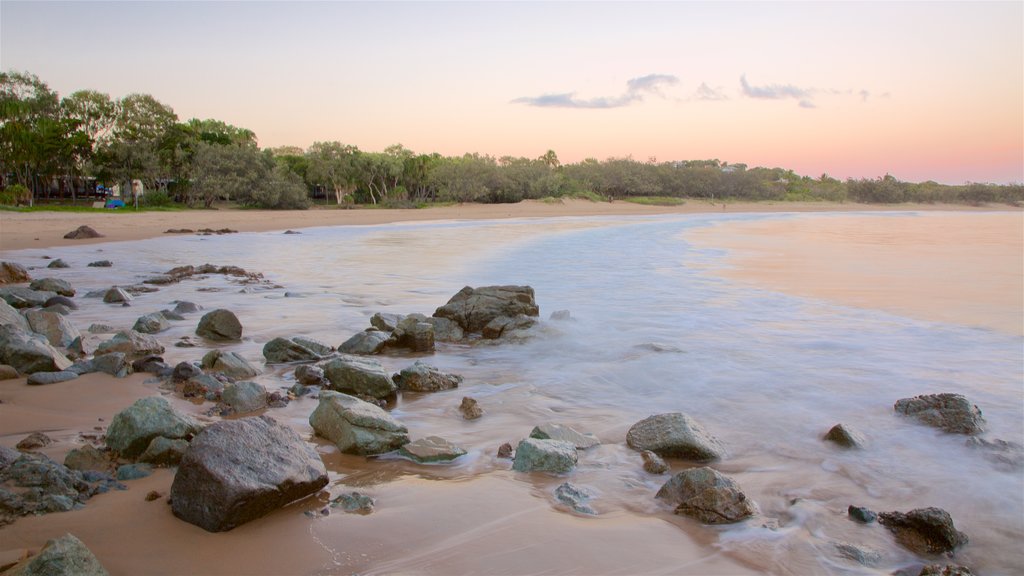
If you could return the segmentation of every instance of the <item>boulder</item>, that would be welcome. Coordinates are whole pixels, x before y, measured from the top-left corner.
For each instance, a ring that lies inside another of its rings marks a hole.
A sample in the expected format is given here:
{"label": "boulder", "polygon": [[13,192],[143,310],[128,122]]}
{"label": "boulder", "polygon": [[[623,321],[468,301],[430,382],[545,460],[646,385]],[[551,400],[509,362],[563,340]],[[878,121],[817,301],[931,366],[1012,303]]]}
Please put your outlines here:
{"label": "boulder", "polygon": [[189,445],[187,441],[183,439],[169,439],[162,436],[158,436],[151,441],[145,450],[137,459],[141,462],[159,466],[175,466],[179,464],[183,456]]}
{"label": "boulder", "polygon": [[435,342],[459,342],[465,339],[465,332],[459,324],[449,318],[429,317],[425,321],[432,325]]}
{"label": "boulder", "polygon": [[266,416],[219,421],[209,426],[194,439],[183,457],[171,487],[172,512],[179,518],[211,532],[225,531],[263,516],[294,501],[316,493],[328,483],[328,475],[324,465],[313,446],[305,442],[290,428]]}
{"label": "boulder", "polygon": [[154,312],[139,317],[133,326],[133,330],[142,333],[149,334],[153,334],[161,332],[170,328],[170,324],[165,316],[160,312]]}
{"label": "boulder", "polygon": [[865,437],[857,430],[841,423],[832,427],[825,435],[823,439],[834,443],[844,448],[863,448],[866,443]]}
{"label": "boulder", "polygon": [[951,517],[945,510],[933,507],[915,509],[907,513],[895,512],[883,512],[878,515],[878,522],[893,532],[898,542],[909,550],[921,554],[936,554],[951,553],[968,542],[968,537],[962,532],[956,530]]}
{"label": "boulder", "polygon": [[326,382],[323,370],[319,366],[304,364],[295,368],[294,375],[297,383],[306,386],[323,386]]}
{"label": "boulder", "polygon": [[107,324],[94,323],[89,326],[87,330],[89,333],[98,334],[114,333],[116,330],[114,327]]}
{"label": "boulder", "polygon": [[659,456],[653,452],[645,449],[641,454],[643,461],[643,467],[646,472],[658,475],[666,473],[670,471],[670,468],[666,462]]}
{"label": "boulder", "polygon": [[15,379],[19,377],[18,371],[13,367],[6,364],[0,364],[0,381],[5,380]]}
{"label": "boulder", "polygon": [[71,298],[59,295],[50,298],[44,303],[44,307],[48,308],[59,304],[65,306],[69,310],[77,310],[78,306]]}
{"label": "boulder", "polygon": [[466,454],[465,450],[443,438],[436,436],[429,436],[406,444],[400,448],[399,455],[419,463],[427,463],[448,462]]}
{"label": "boulder", "polygon": [[23,286],[9,286],[7,287],[0,287],[0,299],[2,299],[13,308],[21,309],[44,306],[47,300],[57,295],[56,293],[47,291],[39,291]]}
{"label": "boulder", "polygon": [[512,469],[522,472],[538,471],[556,473],[566,473],[572,470],[576,465],[578,457],[575,446],[571,443],[555,440],[544,440],[532,438],[528,438],[521,441],[517,446]]}
{"label": "boulder", "polygon": [[404,315],[388,313],[382,313],[378,312],[371,317],[370,322],[373,327],[380,331],[389,333],[394,331],[400,322],[405,319]]}
{"label": "boulder", "polygon": [[128,361],[128,355],[123,352],[110,352],[93,358],[89,363],[92,371],[105,373],[118,378],[126,377],[134,372],[133,364]]}
{"label": "boulder", "polygon": [[[77,507],[93,493],[92,487],[85,481],[82,473],[68,468],[39,453],[27,452],[21,454],[0,472],[0,479],[9,482],[18,487],[32,489],[23,493],[13,513],[20,515],[72,510]],[[0,498],[0,509],[6,507]]]}
{"label": "boulder", "polygon": [[6,300],[0,299],[0,325],[12,325],[25,331],[30,331],[31,329],[25,317],[15,308],[10,305]]}
{"label": "boulder", "polygon": [[115,352],[121,352],[132,358],[150,355],[160,355],[166,350],[155,338],[149,335],[140,333],[134,330],[118,332],[115,336],[99,345],[95,353],[98,356]]}
{"label": "boulder", "polygon": [[94,229],[87,225],[83,225],[64,235],[64,239],[90,239],[103,237],[103,235],[99,233]]}
{"label": "boulder", "polygon": [[361,455],[371,455],[389,452],[409,443],[407,428],[379,407],[351,396],[333,391],[323,391],[320,396],[319,404],[309,418],[309,422],[318,435],[336,444],[340,452]]}
{"label": "boulder", "polygon": [[21,451],[30,451],[50,445],[53,441],[49,436],[41,432],[33,432],[16,444],[16,448]]}
{"label": "boulder", "polygon": [[973,576],[973,572],[967,567],[959,565],[951,564],[942,565],[938,564],[924,565],[917,576]]}
{"label": "boulder", "polygon": [[539,316],[539,309],[535,301],[534,290],[528,286],[491,286],[476,288],[467,286],[455,295],[443,306],[437,309],[432,316],[454,320],[464,331],[472,333],[480,333],[486,325],[496,318],[503,317],[515,317],[521,314],[534,317]]}
{"label": "boulder", "polygon": [[27,269],[22,265],[12,262],[2,261],[0,264],[0,284],[13,284],[29,282],[31,279]]}
{"label": "boulder", "polygon": [[32,374],[36,372],[52,372],[65,370],[71,366],[72,362],[65,356],[46,342],[42,336],[34,335],[11,325],[2,325],[0,329],[0,364],[10,365],[21,374]]}
{"label": "boulder", "polygon": [[178,363],[174,368],[171,375],[173,381],[178,382],[186,381],[203,373],[202,368],[198,365],[192,362],[183,361]]}
{"label": "boulder", "polygon": [[69,533],[61,537],[47,541],[38,554],[25,559],[3,573],[5,576],[109,576],[109,574],[92,552],[77,538]]}
{"label": "boulder", "polygon": [[666,501],[675,506],[675,514],[690,516],[706,524],[726,524],[738,522],[756,513],[757,509],[753,502],[746,497],[734,480],[708,467],[701,467],[686,470],[678,473],[662,486],[655,497]]}
{"label": "boulder", "polygon": [[980,434],[983,430],[984,420],[981,412],[976,405],[972,405],[963,395],[951,393],[941,393],[901,399],[895,403],[894,408],[898,413],[913,417],[922,423],[948,432],[969,435]]}
{"label": "boulder", "polygon": [[44,385],[51,384],[73,380],[79,377],[78,373],[68,370],[63,371],[47,372],[35,372],[28,376],[26,384],[30,385]]}
{"label": "boulder", "polygon": [[230,311],[225,309],[218,309],[205,314],[201,319],[196,330],[197,335],[211,340],[220,341],[236,341],[241,339],[242,335],[242,326],[236,315]]}
{"label": "boulder", "polygon": [[28,287],[33,290],[53,292],[61,296],[72,297],[77,293],[70,283],[65,280],[56,278],[40,278],[32,281]]}
{"label": "boulder", "polygon": [[481,332],[483,337],[487,339],[496,339],[512,335],[514,332],[527,329],[533,326],[537,322],[532,318],[523,314],[512,317],[503,316],[495,318],[486,324]]}
{"label": "boulder", "polygon": [[200,373],[186,380],[181,387],[181,392],[185,398],[202,398],[212,401],[218,401],[226,384],[211,374]]}
{"label": "boulder", "polygon": [[567,321],[572,320],[572,318],[570,310],[558,310],[550,313],[549,319],[553,321]]}
{"label": "boulder", "polygon": [[106,442],[110,448],[125,457],[133,458],[141,454],[157,436],[162,436],[169,439],[189,439],[202,429],[200,423],[190,416],[181,413],[173,409],[169,402],[163,397],[155,396],[140,399],[131,406],[115,415],[107,429]]}
{"label": "boulder", "polygon": [[874,522],[877,518],[877,514],[866,507],[859,507],[851,505],[848,508],[848,516],[856,522],[867,524]]}
{"label": "boulder", "polygon": [[212,372],[218,372],[235,379],[241,379],[256,377],[260,372],[259,370],[235,352],[227,352],[215,349],[209,352],[202,358],[201,367],[205,370]]}
{"label": "boulder", "polygon": [[126,291],[119,287],[115,286],[108,289],[103,295],[103,302],[108,303],[130,303],[134,298]]}
{"label": "boulder", "polygon": [[558,440],[572,444],[578,449],[587,449],[602,443],[592,434],[586,433],[582,433],[568,426],[554,423],[547,423],[534,427],[530,434],[530,438]]}
{"label": "boulder", "polygon": [[435,338],[433,324],[429,323],[426,316],[419,314],[411,314],[400,321],[392,333],[392,338],[397,346],[407,348],[415,352],[432,352],[435,347]]}
{"label": "boulder", "polygon": [[87,264],[87,267],[97,267],[108,268],[113,266],[113,263],[109,260],[99,260],[97,261],[91,262]]}
{"label": "boulder", "polygon": [[384,350],[391,338],[391,334],[372,328],[365,331],[357,333],[338,346],[338,351],[346,354],[365,355],[371,355],[378,354]]}
{"label": "boulder", "polygon": [[322,359],[321,354],[298,342],[293,338],[277,337],[265,344],[263,348],[263,354],[266,359],[267,363],[312,362]]}
{"label": "boulder", "polygon": [[649,450],[661,456],[682,458],[700,462],[714,460],[722,457],[725,453],[724,447],[695,420],[683,413],[668,413],[651,416],[633,425],[627,433],[627,445],[638,450]]}
{"label": "boulder", "polygon": [[47,268],[54,269],[64,269],[70,267],[63,259],[57,258],[50,262],[47,266]]}
{"label": "boulder", "polygon": [[185,314],[197,312],[203,309],[201,306],[192,302],[186,301],[178,301],[173,311],[178,314]]}
{"label": "boulder", "polygon": [[62,315],[54,311],[33,309],[26,312],[25,316],[32,331],[45,336],[50,345],[56,347],[67,347],[77,338],[81,336],[80,332]]}
{"label": "boulder", "polygon": [[172,368],[164,362],[164,358],[158,355],[148,355],[131,361],[132,372],[137,372],[148,373],[162,376],[166,376],[172,374]]}
{"label": "boulder", "polygon": [[147,477],[151,475],[153,471],[152,465],[145,463],[131,463],[119,466],[116,472],[115,476],[118,481],[127,481],[139,479]]}
{"label": "boulder", "polygon": [[265,387],[255,382],[247,381],[226,385],[221,395],[222,402],[237,414],[251,412],[267,408],[269,395]]}
{"label": "boulder", "polygon": [[417,361],[412,365],[403,369],[392,377],[399,389],[406,391],[425,392],[433,392],[457,388],[463,381],[463,376],[445,373],[433,366]]}
{"label": "boulder", "polygon": [[484,412],[477,401],[477,400],[471,397],[463,397],[459,409],[463,416],[467,420],[474,420],[482,417]]}
{"label": "boulder", "polygon": [[350,355],[343,355],[322,366],[325,376],[330,383],[330,388],[337,391],[352,394],[370,396],[376,398],[384,398],[395,393],[397,387],[380,363],[372,359]]}
{"label": "boulder", "polygon": [[597,515],[597,511],[587,503],[595,496],[590,490],[565,482],[556,488],[554,494],[557,500],[577,513],[588,515]]}
{"label": "boulder", "polygon": [[882,557],[881,553],[873,549],[844,542],[834,542],[835,550],[843,557],[852,560],[865,566],[874,566],[881,562]]}
{"label": "boulder", "polygon": [[333,353],[335,349],[328,345],[315,339],[302,336],[296,336],[291,338],[293,342],[306,348],[323,357],[325,357]]}
{"label": "boulder", "polygon": [[75,448],[69,451],[65,457],[64,461],[64,465],[68,468],[73,470],[86,471],[90,470],[95,471],[105,472],[109,470],[111,466],[111,460],[109,454],[98,449],[91,445],[87,444],[79,448]]}

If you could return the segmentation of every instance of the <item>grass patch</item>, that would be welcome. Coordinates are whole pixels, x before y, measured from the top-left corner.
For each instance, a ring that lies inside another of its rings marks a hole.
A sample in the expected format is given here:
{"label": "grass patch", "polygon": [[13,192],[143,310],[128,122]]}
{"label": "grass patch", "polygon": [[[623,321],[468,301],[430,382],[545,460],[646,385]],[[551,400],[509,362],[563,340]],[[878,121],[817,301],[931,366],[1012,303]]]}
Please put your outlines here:
{"label": "grass patch", "polygon": [[624,201],[642,205],[659,206],[678,206],[683,205],[687,202],[684,199],[675,197],[653,196],[638,196],[634,197],[626,197],[621,199]]}
{"label": "grass patch", "polygon": [[127,206],[123,208],[112,209],[100,208],[94,208],[90,206],[66,205],[37,205],[32,207],[26,207],[0,206],[0,210],[11,212],[58,212],[81,213],[126,213],[149,212],[176,212],[185,210],[186,208],[174,206],[144,207],[140,206],[138,210]]}

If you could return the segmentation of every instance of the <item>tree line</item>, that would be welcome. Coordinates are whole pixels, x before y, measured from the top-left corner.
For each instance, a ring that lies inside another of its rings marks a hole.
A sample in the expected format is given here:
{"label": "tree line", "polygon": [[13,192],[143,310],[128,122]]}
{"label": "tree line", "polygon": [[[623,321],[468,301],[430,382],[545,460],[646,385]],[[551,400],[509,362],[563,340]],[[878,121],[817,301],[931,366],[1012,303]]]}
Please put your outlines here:
{"label": "tree line", "polygon": [[1024,188],[1020,184],[1002,185],[971,183],[960,186],[903,182],[889,175],[875,179],[838,180],[825,175],[810,178],[786,169],[755,167],[712,160],[638,161],[629,157],[561,164],[554,150],[535,158],[466,154],[459,156],[417,153],[397,144],[375,153],[341,142],[317,142],[305,149],[292,146],[260,149],[255,132],[213,119],[180,119],[171,107],[146,94],[130,94],[118,100],[94,90],[80,90],[62,98],[33,73],[0,71],[0,203],[31,202],[44,198],[76,199],[92,195],[97,184],[119,185],[123,191],[133,191],[132,181],[141,181],[147,191],[140,201],[153,205],[177,203],[196,208],[225,200],[260,208],[305,208],[317,201],[342,205],[368,204],[401,207],[437,202],[499,203],[542,198],[581,197],[602,200],[641,198],[659,199],[852,201],[874,203],[923,202],[1016,204],[1024,201]]}

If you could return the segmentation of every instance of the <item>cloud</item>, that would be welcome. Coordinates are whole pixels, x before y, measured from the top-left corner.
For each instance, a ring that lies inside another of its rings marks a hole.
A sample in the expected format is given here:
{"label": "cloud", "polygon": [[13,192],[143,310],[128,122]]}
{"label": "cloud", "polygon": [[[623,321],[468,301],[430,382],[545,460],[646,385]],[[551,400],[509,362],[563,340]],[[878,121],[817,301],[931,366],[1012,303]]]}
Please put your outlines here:
{"label": "cloud", "polygon": [[751,98],[764,99],[785,99],[789,98],[799,100],[804,108],[803,102],[810,102],[813,90],[803,89],[790,84],[778,85],[780,84],[772,84],[761,86],[751,86],[743,73],[740,79],[743,94]]}
{"label": "cloud", "polygon": [[713,88],[702,82],[692,97],[691,99],[709,101],[719,101],[728,100],[729,98],[721,88]]}
{"label": "cloud", "polygon": [[642,101],[645,95],[651,94],[663,97],[663,88],[678,84],[679,79],[673,75],[651,74],[628,80],[626,91],[621,95],[609,97],[578,98],[575,92],[552,94],[546,94],[534,97],[522,97],[514,99],[510,103],[521,104],[537,107],[600,109],[623,107]]}

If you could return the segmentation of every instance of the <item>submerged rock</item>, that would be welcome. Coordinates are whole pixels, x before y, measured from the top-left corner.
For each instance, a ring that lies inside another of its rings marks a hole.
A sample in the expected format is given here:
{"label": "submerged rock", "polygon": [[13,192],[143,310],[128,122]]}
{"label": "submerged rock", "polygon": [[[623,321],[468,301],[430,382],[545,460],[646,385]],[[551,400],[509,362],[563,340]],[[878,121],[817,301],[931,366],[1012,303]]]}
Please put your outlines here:
{"label": "submerged rock", "polygon": [[109,574],[92,552],[77,538],[69,533],[59,538],[48,540],[38,554],[23,560],[8,570],[4,572],[4,576],[109,576]]}
{"label": "submerged rock", "polygon": [[330,383],[331,389],[350,394],[370,396],[376,398],[382,398],[395,394],[397,387],[391,377],[384,369],[380,363],[372,359],[350,355],[343,355],[322,366],[325,376]]}
{"label": "submerged rock", "polygon": [[467,453],[464,449],[438,436],[430,436],[408,443],[401,447],[399,451],[400,455],[419,463],[431,463],[451,461]]}
{"label": "submerged rock", "polygon": [[967,567],[959,565],[949,564],[945,565],[935,564],[923,566],[918,576],[973,576],[972,571]]}
{"label": "submerged rock", "polygon": [[867,508],[850,505],[848,508],[848,514],[850,518],[858,522],[866,524],[874,522],[877,518],[877,514]]}
{"label": "submerged rock", "polygon": [[443,306],[437,309],[433,316],[441,318],[447,318],[455,322],[465,331],[471,333],[481,333],[486,326],[497,318],[504,317],[513,318],[521,314],[530,317],[539,316],[539,309],[535,301],[534,290],[528,286],[490,286],[475,288],[467,286],[455,295]]}
{"label": "submerged rock", "polygon": [[694,518],[706,524],[725,524],[738,522],[755,514],[757,510],[753,502],[746,497],[735,481],[708,467],[700,467],[686,470],[678,473],[662,486],[656,496],[676,506],[674,513]]}
{"label": "submerged rock", "polygon": [[530,438],[558,440],[572,444],[578,449],[586,449],[602,444],[593,434],[587,433],[582,433],[568,426],[555,423],[547,423],[534,427],[530,434]]}
{"label": "submerged rock", "polygon": [[340,507],[346,512],[366,515],[371,513],[375,504],[374,499],[358,492],[352,492],[350,493],[344,493],[331,500],[331,507]]}
{"label": "submerged rock", "polygon": [[68,370],[63,371],[49,372],[36,372],[28,376],[26,384],[30,385],[44,385],[58,383],[73,380],[79,377],[78,373]]}
{"label": "submerged rock", "polygon": [[633,425],[627,433],[627,445],[638,450],[649,450],[661,456],[682,458],[700,462],[715,460],[724,456],[725,452],[724,448],[718,440],[707,432],[699,423],[684,413],[669,413],[651,416]]}
{"label": "submerged rock", "polygon": [[864,436],[857,430],[841,423],[832,427],[824,436],[824,440],[832,442],[845,448],[863,448],[866,443]]}
{"label": "submerged rock", "polygon": [[659,456],[653,452],[645,449],[641,454],[643,461],[643,467],[646,472],[659,475],[669,472],[670,468],[666,462]]}
{"label": "submerged rock", "polygon": [[58,258],[50,262],[47,266],[47,268],[54,269],[62,269],[71,267],[63,260]]}
{"label": "submerged rock", "polygon": [[588,515],[597,515],[597,511],[586,503],[593,498],[594,494],[590,491],[584,488],[565,482],[557,487],[554,493],[557,500],[564,504],[577,513]]}
{"label": "submerged rock", "polygon": [[394,375],[393,380],[401,390],[420,392],[433,392],[457,388],[463,381],[463,376],[442,372],[437,368],[417,360],[412,366],[402,369],[400,373]]}
{"label": "submerged rock", "polygon": [[575,446],[571,443],[555,440],[547,440],[528,438],[521,441],[517,446],[512,469],[521,472],[541,471],[559,474],[569,472],[576,466],[578,458]]}
{"label": "submerged rock", "polygon": [[834,542],[835,549],[841,556],[859,563],[865,566],[875,566],[881,561],[882,557],[881,553],[872,549],[844,542]]}
{"label": "submerged rock", "polygon": [[241,339],[243,331],[242,326],[236,315],[231,311],[224,309],[218,309],[205,314],[201,319],[196,330],[196,335],[215,341],[236,341]]}
{"label": "submerged rock", "polygon": [[896,412],[913,417],[924,424],[952,433],[971,435],[978,434],[983,431],[984,420],[981,412],[976,405],[972,405],[965,397],[959,394],[948,393],[923,395],[912,398],[899,399],[894,406]]}
{"label": "submerged rock", "polygon": [[914,509],[907,513],[895,512],[883,512],[878,515],[878,522],[895,534],[898,542],[910,550],[922,554],[940,554],[953,552],[958,548],[968,543],[968,537],[962,532],[956,530],[951,517],[946,511],[939,508],[929,507],[930,508]]}
{"label": "submerged rock", "polygon": [[[125,303],[130,302],[134,299],[129,293],[120,287],[114,286],[107,290],[103,295],[103,302],[108,303]],[[96,263],[88,265],[92,266]]]}
{"label": "submerged rock", "polygon": [[409,443],[408,429],[379,407],[349,395],[333,391],[325,391],[321,393],[318,405],[309,418],[310,424],[318,435],[331,441],[344,453],[363,455],[373,455],[389,452]]}
{"label": "submerged rock", "polygon": [[203,428],[194,418],[176,411],[164,397],[155,396],[140,399],[131,406],[115,415],[108,428],[106,438],[107,445],[113,450],[128,458],[134,458],[143,452],[154,438],[160,436],[171,439],[189,439]]}

